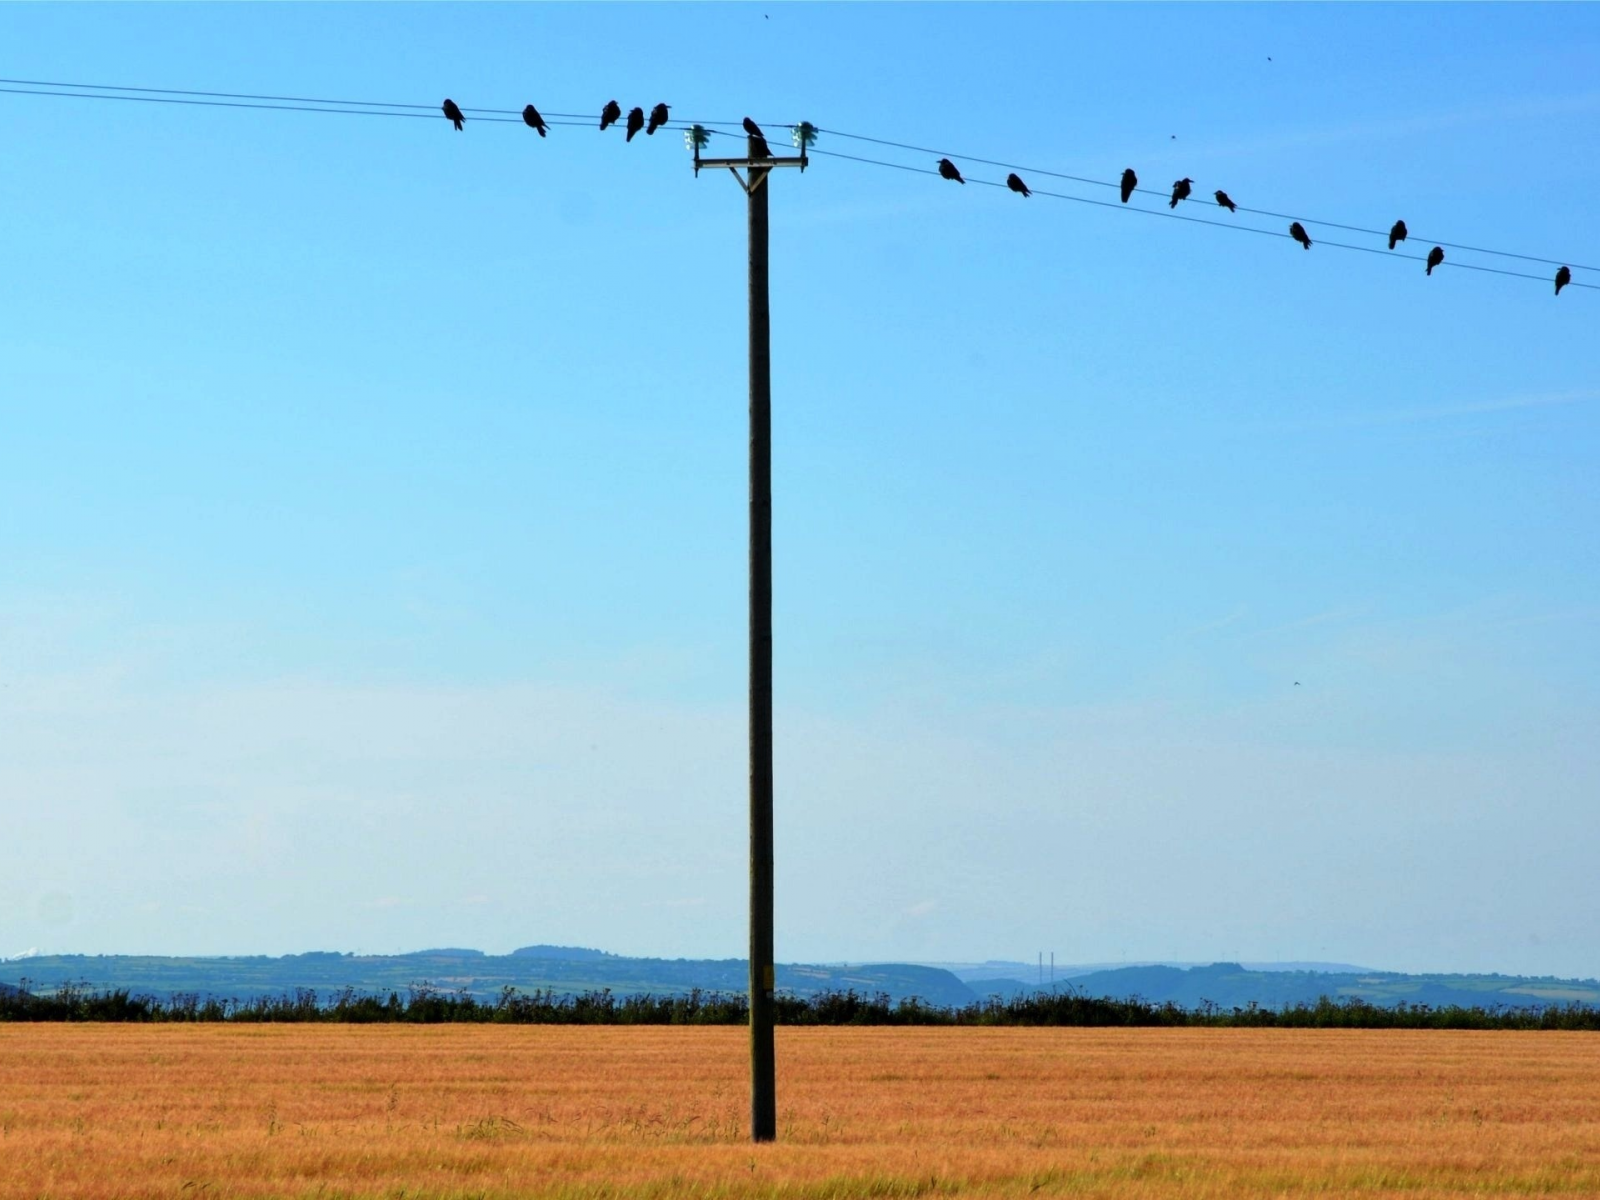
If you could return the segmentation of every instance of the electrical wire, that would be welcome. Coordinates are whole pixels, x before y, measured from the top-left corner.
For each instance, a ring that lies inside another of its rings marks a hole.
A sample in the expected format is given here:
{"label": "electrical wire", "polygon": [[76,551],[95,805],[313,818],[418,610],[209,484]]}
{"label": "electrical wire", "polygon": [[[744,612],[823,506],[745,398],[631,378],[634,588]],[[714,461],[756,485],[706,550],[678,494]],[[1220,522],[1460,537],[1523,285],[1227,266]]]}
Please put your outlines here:
{"label": "electrical wire", "polygon": [[[1166,212],[1031,187],[1030,195],[1085,204],[1117,211],[1210,226],[1221,229],[1292,240],[1292,235],[1284,231],[1264,229],[1239,223],[1192,216],[1174,211]],[[808,153],[812,155],[839,158],[870,165],[939,177],[938,170],[813,148]],[[1375,254],[1388,259],[1425,262],[1425,256],[1327,240],[1318,238],[1313,245]],[[1447,260],[1438,267],[1450,267],[1549,283],[1551,277]],[[966,183],[1010,190],[1006,182],[964,177]],[[1574,281],[1566,285],[1600,291],[1600,285]]]}
{"label": "electrical wire", "polygon": [[[334,108],[316,106],[320,104],[346,103],[356,105],[364,102],[323,101],[308,103],[269,103],[231,100],[187,98],[173,95],[116,95],[0,86],[0,94],[13,94],[96,100],[111,100],[207,107],[417,119],[436,121],[442,119],[439,106],[408,105],[403,107],[422,111],[392,111],[383,109],[354,107]],[[462,107],[463,113],[471,116],[474,122],[500,123],[520,125],[526,123],[519,110],[494,110]],[[540,114],[547,125],[556,127],[595,128],[597,119],[589,114]],[[688,130],[690,124],[673,122],[662,128]],[[261,97],[262,100],[293,100],[307,98]],[[725,134],[721,129],[708,129],[709,134]],[[511,116],[487,115],[513,111]],[[403,106],[391,105],[392,110]]]}
{"label": "electrical wire", "polygon": [[[1120,182],[1083,177],[1032,167],[888,140],[839,130],[819,128],[819,133],[967,162],[999,167],[1032,175],[1059,178],[1090,185],[1119,189]],[[1600,271],[1600,267],[1587,266],[1566,260],[1542,257],[1466,245],[1410,233],[1407,240],[1428,241],[1443,247],[1558,266],[1565,265],[1574,270]],[[1389,231],[1373,229],[1289,213],[1283,213],[1238,205],[1236,209],[1241,212],[1365,234],[1387,239]],[[1169,193],[1153,189],[1135,188],[1135,193],[1167,198]]]}
{"label": "electrical wire", "polygon": [[[438,116],[440,105],[225,92],[0,78],[0,85],[18,85],[0,88],[0,91],[13,91],[23,87],[36,88],[79,89],[86,93],[112,93],[121,92],[198,98],[210,100],[267,101],[288,105],[335,106],[318,108],[286,108],[287,111],[341,111],[374,109],[417,110],[413,112],[375,113],[368,115]],[[547,118],[559,118],[565,121],[596,124],[598,113],[540,113]],[[521,110],[461,106],[463,113],[521,117]],[[742,127],[742,120],[681,119],[682,128],[690,125]],[[140,96],[107,95],[87,95],[82,98],[119,99],[140,99]],[[18,92],[18,94],[47,95],[70,95],[70,92]],[[247,107],[243,105],[217,105],[225,107]],[[773,122],[776,128],[785,122]]]}
{"label": "electrical wire", "polygon": [[[439,106],[422,104],[51,81],[0,78],[0,93],[98,100],[119,100],[207,107],[438,120]],[[820,134],[990,166],[1097,187],[1120,188],[1119,183],[838,130],[818,128]],[[1033,188],[1035,195],[1277,237],[1289,237],[1286,233],[1169,212],[1162,212]],[[1583,264],[1411,235],[1407,240],[1436,242],[1441,247],[1586,271],[1600,270]],[[1387,231],[1238,205],[1237,212],[1387,238]],[[742,121],[701,119],[670,121],[664,128],[684,131],[698,125],[711,135],[742,137]],[[810,154],[936,176],[936,170],[811,147]],[[475,122],[524,124],[520,110],[461,106]],[[558,127],[594,127],[594,115],[551,111],[541,115],[547,125]],[[1547,277],[1475,264],[1446,261],[1445,266],[1548,282]],[[1420,256],[1319,239],[1317,245],[1382,254],[1391,258],[1424,261]],[[1167,192],[1135,187],[1135,193],[1167,199]],[[1573,280],[1567,286],[1600,291],[1600,286]],[[1005,188],[1003,183],[974,179],[970,182]],[[738,134],[720,127],[741,128]]]}

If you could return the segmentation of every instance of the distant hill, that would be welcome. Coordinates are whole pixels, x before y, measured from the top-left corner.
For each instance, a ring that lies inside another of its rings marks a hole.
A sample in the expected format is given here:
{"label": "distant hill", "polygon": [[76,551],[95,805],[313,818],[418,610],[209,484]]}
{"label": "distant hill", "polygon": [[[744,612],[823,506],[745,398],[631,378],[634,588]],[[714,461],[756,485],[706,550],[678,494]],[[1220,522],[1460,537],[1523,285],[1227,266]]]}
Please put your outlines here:
{"label": "distant hill", "polygon": [[511,952],[513,957],[524,957],[576,962],[581,961],[595,961],[619,957],[598,949],[542,944],[538,944],[519,948]]}
{"label": "distant hill", "polygon": [[[1600,1007],[1600,981],[1499,975],[1413,974],[1353,970],[1345,972],[1260,970],[1234,962],[1184,969],[1159,965],[1125,967],[1084,973],[1060,983],[1057,987],[1095,998],[1135,999],[1195,1008],[1210,1004],[1226,1009],[1251,1006],[1277,1008],[1301,1003],[1312,1004],[1324,996],[1336,1000],[1357,998],[1377,1005],[1412,1004],[1476,1007],[1530,1007],[1579,1003]],[[968,980],[968,986],[978,993],[1006,998],[1040,991],[1036,981],[1012,979]]]}
{"label": "distant hill", "polygon": [[[615,995],[683,995],[693,990],[743,993],[749,976],[745,959],[706,960],[631,958],[588,948],[535,945],[504,956],[453,947],[379,957],[323,951],[277,957],[38,956],[0,964],[0,986],[28,979],[33,990],[52,990],[62,983],[81,983],[97,989],[124,989],[165,999],[176,993],[246,1000],[309,988],[325,1000],[341,990],[385,994],[423,985],[491,1000],[505,988],[570,995],[607,989]],[[1579,1003],[1600,1007],[1600,983],[1590,980],[1494,975],[1412,975],[1389,972],[1261,969],[1260,964],[1216,963],[1204,966],[1138,965],[1086,971],[1065,978],[1058,964],[1056,988],[1095,998],[1134,999],[1189,1008],[1275,1008],[1330,1000],[1360,999],[1375,1004],[1522,1008]],[[914,964],[779,964],[776,979],[779,990],[805,997],[850,990],[869,995],[886,994],[895,1002],[913,997],[935,1006],[960,1007],[993,996],[1007,999],[1040,991],[1036,964],[1019,977],[975,977],[984,969],[1030,967],[1029,963],[959,964],[966,981],[945,967]]]}
{"label": "distant hill", "polygon": [[[22,962],[0,963],[0,981],[30,980],[34,990],[51,990],[63,983],[83,983],[98,989],[119,988],[165,998],[179,992],[246,1000],[309,987],[326,996],[348,987],[361,992],[401,992],[420,984],[489,999],[506,987],[524,991],[549,990],[562,995],[607,989],[619,996],[632,994],[681,995],[693,990],[743,992],[749,986],[747,961],[630,958],[582,948],[537,946],[500,957],[473,950],[428,950],[384,957],[317,952],[279,957],[38,956]],[[848,990],[871,994],[886,993],[895,1001],[914,997],[933,1005],[960,1006],[976,1000],[976,993],[943,969],[901,964],[834,966],[780,964],[775,975],[778,988],[801,996]]]}
{"label": "distant hill", "polygon": [[478,949],[446,947],[448,948],[434,948],[401,954],[395,957],[414,958],[430,958],[441,957],[464,958],[478,958],[485,957],[485,953]]}
{"label": "distant hill", "polygon": [[[990,980],[1041,981],[1047,984],[1051,978],[1051,965],[1010,960],[987,960],[981,963],[958,963],[936,962],[924,964],[948,969],[964,982],[975,983]],[[1106,963],[1055,963],[1053,969],[1053,978],[1058,981],[1109,971],[1158,966],[1182,969],[1200,968],[1212,965],[1208,963],[1181,961],[1153,961]],[[1292,971],[1343,974],[1371,974],[1373,969],[1355,964],[1312,961],[1285,961],[1281,962],[1256,962],[1241,964],[1249,971],[1272,972]]]}

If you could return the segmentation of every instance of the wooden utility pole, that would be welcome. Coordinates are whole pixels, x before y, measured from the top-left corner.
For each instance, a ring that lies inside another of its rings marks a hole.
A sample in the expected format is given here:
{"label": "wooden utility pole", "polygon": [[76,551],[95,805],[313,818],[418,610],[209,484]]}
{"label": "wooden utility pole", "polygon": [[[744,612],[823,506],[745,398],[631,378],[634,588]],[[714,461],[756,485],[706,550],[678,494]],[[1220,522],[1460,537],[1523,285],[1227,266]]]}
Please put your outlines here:
{"label": "wooden utility pole", "polygon": [[726,166],[746,191],[748,242],[749,562],[749,1005],[752,1142],[770,1142],[776,1139],[774,1012],[775,969],[773,903],[773,807],[770,330],[768,275],[768,178],[775,167],[807,165],[804,138],[796,158],[757,157],[758,139],[750,137],[747,157],[740,159],[701,159],[699,152],[704,139],[698,128],[690,133],[697,175],[702,166]]}
{"label": "wooden utility pole", "polygon": [[775,1061],[773,995],[775,985],[773,849],[772,615],[771,551],[770,320],[768,281],[768,172],[750,169],[748,197],[749,549],[749,970],[751,1082],[751,1135],[754,1142],[773,1141],[776,1136]]}

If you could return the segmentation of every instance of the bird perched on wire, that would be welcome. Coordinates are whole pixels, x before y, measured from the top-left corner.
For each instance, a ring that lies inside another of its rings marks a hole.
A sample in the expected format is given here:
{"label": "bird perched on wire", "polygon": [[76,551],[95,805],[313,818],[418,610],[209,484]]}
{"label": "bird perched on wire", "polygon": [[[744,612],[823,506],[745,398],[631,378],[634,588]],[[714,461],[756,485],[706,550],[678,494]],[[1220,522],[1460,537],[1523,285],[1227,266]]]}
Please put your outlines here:
{"label": "bird perched on wire", "polygon": [[1562,288],[1571,282],[1571,274],[1570,270],[1567,266],[1563,265],[1558,270],[1555,276],[1555,293],[1558,297]]}
{"label": "bird perched on wire", "polygon": [[441,106],[444,114],[453,124],[457,132],[464,129],[464,116],[460,108],[452,99],[446,98]]}
{"label": "bird perched on wire", "polygon": [[1291,223],[1290,230],[1290,235],[1307,250],[1311,249],[1312,242],[1303,226],[1298,221]]}
{"label": "bird perched on wire", "polygon": [[754,140],[753,151],[753,156],[759,158],[771,158],[771,153],[763,133],[758,125],[746,115],[742,122],[742,126],[748,136]]}
{"label": "bird perched on wire", "polygon": [[546,125],[542,117],[533,105],[529,103],[521,113],[525,124],[536,130],[541,137],[545,137],[547,133]]}
{"label": "bird perched on wire", "polygon": [[1121,200],[1125,205],[1129,200],[1138,183],[1138,178],[1133,169],[1129,168],[1122,173],[1121,182]]}
{"label": "bird perched on wire", "polygon": [[1174,183],[1169,207],[1175,208],[1178,202],[1188,198],[1191,192],[1192,179],[1184,178]]}
{"label": "bird perched on wire", "polygon": [[1403,219],[1395,222],[1389,233],[1389,249],[1393,250],[1398,242],[1406,240],[1408,236],[1408,229]]}
{"label": "bird perched on wire", "polygon": [[944,179],[955,181],[964,185],[964,180],[960,172],[954,164],[947,158],[941,158],[938,162],[939,173]]}
{"label": "bird perched on wire", "polygon": [[645,121],[645,116],[641,107],[633,107],[627,117],[625,141],[631,142],[632,137],[644,127]]}
{"label": "bird perched on wire", "polygon": [[1006,183],[1009,189],[1026,197],[1031,195],[1029,188],[1017,174],[1013,173],[1008,175]]}
{"label": "bird perched on wire", "polygon": [[602,132],[610,125],[620,119],[622,112],[619,104],[613,99],[606,104],[602,111],[599,128]]}
{"label": "bird perched on wire", "polygon": [[1226,208],[1231,212],[1236,212],[1236,205],[1231,199],[1225,191],[1217,190],[1214,194],[1218,205]]}
{"label": "bird perched on wire", "polygon": [[1426,274],[1430,276],[1433,269],[1444,261],[1445,256],[1442,247],[1436,245],[1429,253],[1427,259]]}
{"label": "bird perched on wire", "polygon": [[664,103],[658,103],[651,111],[646,129],[647,136],[652,135],[669,121],[669,106]]}

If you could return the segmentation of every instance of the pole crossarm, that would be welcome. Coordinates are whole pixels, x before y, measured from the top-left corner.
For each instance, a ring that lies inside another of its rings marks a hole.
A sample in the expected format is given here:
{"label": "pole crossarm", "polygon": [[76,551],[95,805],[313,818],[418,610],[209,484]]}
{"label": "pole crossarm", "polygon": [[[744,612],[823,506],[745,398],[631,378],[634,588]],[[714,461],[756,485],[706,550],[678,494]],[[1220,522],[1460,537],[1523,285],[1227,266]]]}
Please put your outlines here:
{"label": "pole crossarm", "polygon": [[785,167],[797,167],[804,169],[808,164],[809,160],[807,156],[748,158],[699,158],[698,162],[701,167],[742,167],[750,169]]}
{"label": "pole crossarm", "polygon": [[[736,158],[708,158],[700,156],[699,147],[695,145],[693,165],[695,176],[704,167],[726,167],[738,177],[738,169],[742,168],[753,177],[756,171],[762,172],[760,178],[764,179],[768,170],[775,168],[798,168],[803,172],[809,164],[809,158],[804,152],[797,156],[740,157]],[[753,184],[744,184],[741,177],[741,183],[747,193],[755,186],[759,186],[759,179]]]}

